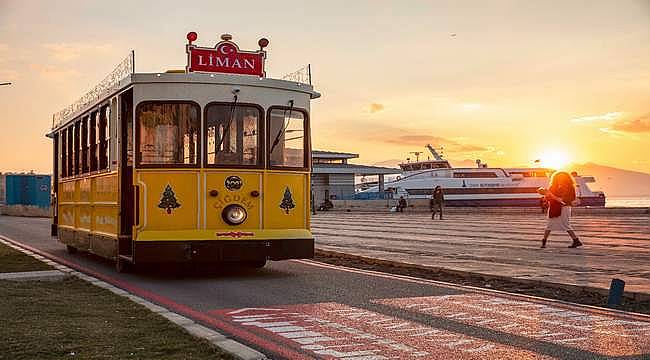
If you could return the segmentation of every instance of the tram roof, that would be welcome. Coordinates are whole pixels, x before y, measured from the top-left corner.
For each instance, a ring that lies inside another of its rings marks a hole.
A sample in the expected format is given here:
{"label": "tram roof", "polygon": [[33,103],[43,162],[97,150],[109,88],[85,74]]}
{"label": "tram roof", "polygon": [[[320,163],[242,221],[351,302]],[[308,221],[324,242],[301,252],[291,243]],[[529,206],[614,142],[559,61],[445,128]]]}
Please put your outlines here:
{"label": "tram roof", "polygon": [[204,84],[246,86],[292,91],[305,93],[312,99],[320,98],[321,94],[315,91],[312,85],[293,81],[246,75],[214,73],[172,73],[134,73],[127,76],[118,82],[115,86],[110,89],[105,91],[101,96],[97,96],[95,100],[89,103],[52,126],[52,130],[46,136],[51,137],[53,132],[66,125],[73,120],[90,109],[106,101],[106,99],[136,84]]}

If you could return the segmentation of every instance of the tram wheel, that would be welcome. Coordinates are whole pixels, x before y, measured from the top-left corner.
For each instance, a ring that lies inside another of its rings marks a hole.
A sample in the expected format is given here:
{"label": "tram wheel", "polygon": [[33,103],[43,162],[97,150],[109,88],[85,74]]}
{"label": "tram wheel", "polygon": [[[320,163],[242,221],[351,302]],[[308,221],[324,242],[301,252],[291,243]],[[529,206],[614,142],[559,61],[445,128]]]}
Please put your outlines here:
{"label": "tram wheel", "polygon": [[78,249],[75,247],[68,245],[66,245],[66,249],[67,253],[72,254],[73,254],[77,253]]}
{"label": "tram wheel", "polygon": [[119,273],[126,273],[132,270],[132,263],[129,262],[125,260],[118,257],[116,260],[115,265],[116,271]]}

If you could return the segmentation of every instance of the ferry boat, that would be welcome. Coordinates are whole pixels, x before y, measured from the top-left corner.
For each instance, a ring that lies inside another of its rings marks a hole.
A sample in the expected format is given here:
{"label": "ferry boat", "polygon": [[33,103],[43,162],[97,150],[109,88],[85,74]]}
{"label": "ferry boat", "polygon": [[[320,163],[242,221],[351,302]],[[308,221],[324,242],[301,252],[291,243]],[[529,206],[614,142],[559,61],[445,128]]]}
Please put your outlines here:
{"label": "ferry boat", "polygon": [[[385,183],[385,191],[392,193],[393,197],[418,198],[430,198],[435,186],[441,186],[445,195],[445,205],[450,206],[541,206],[541,196],[537,192],[538,187],[547,187],[554,169],[540,167],[530,168],[491,168],[477,159],[477,168],[455,168],[430,145],[426,145],[427,149],[431,152],[433,159],[411,162],[406,162],[399,165],[402,172],[396,179]],[[605,194],[600,191],[592,191],[587,184],[595,182],[594,177],[580,175],[573,171],[572,175],[576,182],[576,190],[579,201],[579,206],[605,206]],[[368,198],[369,193],[379,193],[379,186],[372,186],[358,193],[358,198]]]}

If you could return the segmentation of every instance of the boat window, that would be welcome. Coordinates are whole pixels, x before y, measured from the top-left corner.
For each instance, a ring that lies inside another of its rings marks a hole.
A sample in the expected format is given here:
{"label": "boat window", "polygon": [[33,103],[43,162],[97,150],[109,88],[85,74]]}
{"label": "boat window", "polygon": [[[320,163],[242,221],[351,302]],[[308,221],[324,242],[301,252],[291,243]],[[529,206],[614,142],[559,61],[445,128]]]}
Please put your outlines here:
{"label": "boat window", "polygon": [[138,105],[136,113],[137,123],[137,162],[141,165],[198,165],[198,136],[200,127],[199,106],[193,103],[185,102],[149,102]]}
{"label": "boat window", "polygon": [[256,107],[252,106],[225,104],[213,104],[207,106],[205,113],[206,159],[207,165],[244,165],[257,166],[259,162],[260,126],[261,111]]}
{"label": "boat window", "polygon": [[269,113],[269,165],[276,167],[283,167],[304,168],[308,167],[305,156],[306,143],[305,130],[305,113],[299,110],[290,108],[274,108]]}
{"label": "boat window", "polygon": [[496,173],[494,172],[454,172],[453,174],[453,178],[494,178],[498,177]]}

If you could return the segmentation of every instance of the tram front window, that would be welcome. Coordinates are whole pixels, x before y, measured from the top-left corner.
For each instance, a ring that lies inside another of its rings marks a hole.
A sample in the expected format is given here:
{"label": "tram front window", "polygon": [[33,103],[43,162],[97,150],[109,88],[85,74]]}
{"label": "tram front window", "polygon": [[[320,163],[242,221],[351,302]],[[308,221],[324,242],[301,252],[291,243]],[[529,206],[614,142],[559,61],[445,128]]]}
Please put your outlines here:
{"label": "tram front window", "polygon": [[270,137],[269,142],[270,166],[283,167],[303,168],[307,167],[305,161],[305,114],[299,110],[286,108],[287,109],[275,109],[271,110],[269,120],[269,131]]}
{"label": "tram front window", "polygon": [[192,103],[147,102],[139,105],[137,109],[138,141],[138,148],[137,159],[140,165],[198,165],[198,136],[200,129],[199,106]]}
{"label": "tram front window", "polygon": [[213,104],[206,107],[205,127],[207,155],[206,159],[207,165],[226,165],[257,166],[259,158],[259,120],[261,116],[261,112],[257,107],[226,104]]}

